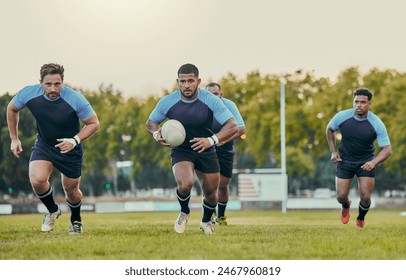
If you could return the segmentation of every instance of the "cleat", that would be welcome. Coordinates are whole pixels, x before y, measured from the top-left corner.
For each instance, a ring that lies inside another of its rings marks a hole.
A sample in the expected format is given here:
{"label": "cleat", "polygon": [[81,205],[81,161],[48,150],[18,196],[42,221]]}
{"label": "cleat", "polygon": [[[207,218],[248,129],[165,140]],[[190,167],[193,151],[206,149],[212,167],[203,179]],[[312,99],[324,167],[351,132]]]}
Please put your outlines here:
{"label": "cleat", "polygon": [[61,210],[58,206],[58,210],[56,212],[50,213],[46,213],[43,220],[41,228],[41,231],[46,232],[51,231],[53,228],[55,224],[56,219],[58,219],[61,214]]}
{"label": "cleat", "polygon": [[227,224],[226,217],[224,216],[220,217],[217,217],[216,219],[216,223],[219,225],[227,226]]}
{"label": "cleat", "polygon": [[215,224],[217,219],[216,213],[214,211],[211,217],[211,220],[212,224]]}
{"label": "cleat", "polygon": [[365,226],[365,220],[361,220],[357,219],[356,222],[356,226],[362,228]]}
{"label": "cleat", "polygon": [[348,208],[342,208],[341,211],[341,220],[343,224],[347,224],[350,218],[349,212],[350,212],[351,203],[352,203],[351,199],[348,200],[349,206]]}
{"label": "cleat", "polygon": [[83,227],[81,222],[79,221],[75,221],[72,223],[71,221],[69,229],[69,234],[79,234],[83,233]]}
{"label": "cleat", "polygon": [[200,225],[200,229],[207,235],[215,234],[214,233],[214,227],[211,221],[207,222],[201,222]]}
{"label": "cleat", "polygon": [[175,222],[174,227],[175,232],[179,233],[183,233],[186,231],[187,225],[189,218],[190,215],[182,212],[181,211],[178,217]]}

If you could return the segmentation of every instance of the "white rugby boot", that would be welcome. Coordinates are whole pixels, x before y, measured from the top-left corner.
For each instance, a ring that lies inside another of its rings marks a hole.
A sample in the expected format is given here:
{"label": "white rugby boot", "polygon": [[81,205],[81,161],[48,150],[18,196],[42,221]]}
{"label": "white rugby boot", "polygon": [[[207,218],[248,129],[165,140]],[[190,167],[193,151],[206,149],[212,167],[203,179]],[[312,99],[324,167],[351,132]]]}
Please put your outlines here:
{"label": "white rugby boot", "polygon": [[175,232],[179,233],[183,233],[186,231],[187,225],[189,218],[190,214],[187,214],[181,211],[178,217],[175,222],[174,227]]}
{"label": "white rugby boot", "polygon": [[214,227],[212,222],[210,221],[208,222],[201,222],[200,225],[200,229],[207,235],[215,234],[214,233]]}
{"label": "white rugby boot", "polygon": [[61,214],[61,210],[58,206],[58,210],[56,212],[50,213],[46,213],[43,220],[41,228],[41,231],[46,232],[51,231],[53,228],[55,224],[56,219],[58,219]]}

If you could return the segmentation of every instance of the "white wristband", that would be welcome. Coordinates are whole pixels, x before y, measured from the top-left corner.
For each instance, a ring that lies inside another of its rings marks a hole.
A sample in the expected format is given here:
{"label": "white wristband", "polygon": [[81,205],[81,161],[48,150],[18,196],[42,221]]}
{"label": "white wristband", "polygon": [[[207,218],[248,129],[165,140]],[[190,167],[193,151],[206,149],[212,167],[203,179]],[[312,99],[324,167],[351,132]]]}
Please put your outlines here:
{"label": "white wristband", "polygon": [[154,131],[153,134],[152,133],[154,139],[158,142],[159,132],[160,131]]}
{"label": "white wristband", "polygon": [[77,145],[78,145],[82,142],[81,141],[78,135],[76,135],[72,138],[74,138]]}
{"label": "white wristband", "polygon": [[214,144],[214,139],[213,141],[212,137],[207,137],[208,141],[210,142],[210,146],[213,146]]}
{"label": "white wristband", "polygon": [[214,145],[216,145],[220,142],[219,141],[216,135],[214,134],[210,137],[213,139],[214,143]]}

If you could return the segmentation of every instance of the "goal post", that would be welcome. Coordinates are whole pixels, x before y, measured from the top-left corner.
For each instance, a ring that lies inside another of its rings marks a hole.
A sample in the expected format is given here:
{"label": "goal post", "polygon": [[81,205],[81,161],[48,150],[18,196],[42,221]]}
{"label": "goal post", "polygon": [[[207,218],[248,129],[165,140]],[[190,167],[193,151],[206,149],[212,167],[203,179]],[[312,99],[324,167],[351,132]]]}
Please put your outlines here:
{"label": "goal post", "polygon": [[282,77],[280,79],[280,125],[281,137],[280,141],[281,157],[281,168],[248,169],[234,170],[234,172],[238,174],[238,183],[239,197],[240,201],[281,201],[281,211],[285,214],[287,210],[288,190],[288,180],[286,162],[286,147],[285,102],[285,89],[286,79]]}

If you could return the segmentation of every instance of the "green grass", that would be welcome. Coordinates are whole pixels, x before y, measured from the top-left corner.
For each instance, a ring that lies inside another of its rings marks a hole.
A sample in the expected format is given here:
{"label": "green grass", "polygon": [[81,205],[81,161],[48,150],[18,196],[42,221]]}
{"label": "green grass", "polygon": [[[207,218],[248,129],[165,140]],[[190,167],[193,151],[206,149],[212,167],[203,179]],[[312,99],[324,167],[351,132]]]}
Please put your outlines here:
{"label": "green grass", "polygon": [[84,235],[68,235],[69,214],[65,213],[59,218],[53,231],[46,233],[40,232],[41,214],[0,216],[0,259],[7,260],[185,260],[270,260],[406,260],[406,217],[400,216],[401,210],[381,210],[373,209],[368,213],[365,228],[360,229],[355,226],[356,211],[352,210],[352,216],[348,225],[342,225],[339,218],[339,211],[289,211],[284,214],[277,210],[267,211],[228,211],[229,226],[224,227],[216,226],[216,235],[206,236],[199,230],[200,211],[192,212],[187,232],[181,235],[174,232],[173,225],[178,213],[172,212],[104,214],[83,213]]}

